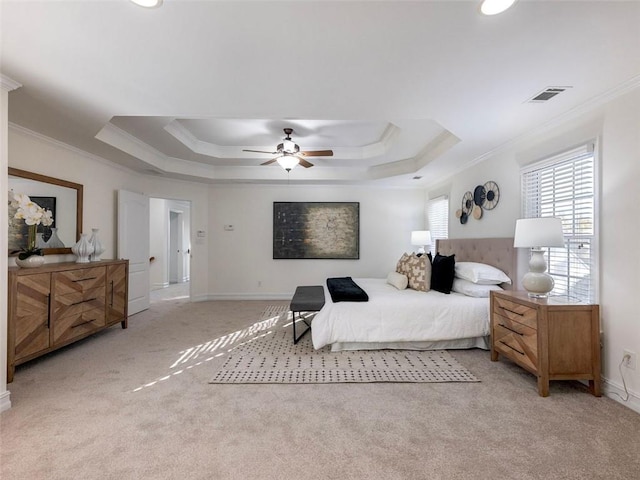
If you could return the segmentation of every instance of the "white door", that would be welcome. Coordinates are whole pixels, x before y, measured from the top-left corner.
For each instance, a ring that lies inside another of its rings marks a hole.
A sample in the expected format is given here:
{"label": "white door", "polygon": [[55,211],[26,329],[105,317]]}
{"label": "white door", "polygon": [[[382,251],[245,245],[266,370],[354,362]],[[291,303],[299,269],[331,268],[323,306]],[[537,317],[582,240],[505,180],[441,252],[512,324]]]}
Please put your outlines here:
{"label": "white door", "polygon": [[149,257],[150,253],[149,240],[150,225],[149,208],[149,199],[146,195],[122,190],[118,190],[118,239],[117,244],[118,258],[124,258],[129,260],[129,293],[128,314],[131,315],[149,308],[150,302]]}

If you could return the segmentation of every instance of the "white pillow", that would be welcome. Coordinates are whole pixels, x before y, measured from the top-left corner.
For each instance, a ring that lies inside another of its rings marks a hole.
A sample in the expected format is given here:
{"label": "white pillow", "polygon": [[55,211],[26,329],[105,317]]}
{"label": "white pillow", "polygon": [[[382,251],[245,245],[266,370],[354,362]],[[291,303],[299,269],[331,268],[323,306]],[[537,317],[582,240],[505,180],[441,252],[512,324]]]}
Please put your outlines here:
{"label": "white pillow", "polygon": [[396,272],[390,272],[387,278],[387,283],[393,286],[399,290],[407,289],[408,284],[408,278],[406,275]]}
{"label": "white pillow", "polygon": [[506,283],[510,284],[511,280],[506,274],[497,268],[486,264],[473,262],[456,262],[455,267],[455,276],[459,278],[464,279],[477,284],[489,285],[494,284]]}
{"label": "white pillow", "polygon": [[493,284],[489,285],[478,284],[459,278],[454,278],[452,289],[452,291],[464,294],[471,297],[486,298],[490,296],[490,291],[495,290],[502,290],[502,288],[498,285]]}

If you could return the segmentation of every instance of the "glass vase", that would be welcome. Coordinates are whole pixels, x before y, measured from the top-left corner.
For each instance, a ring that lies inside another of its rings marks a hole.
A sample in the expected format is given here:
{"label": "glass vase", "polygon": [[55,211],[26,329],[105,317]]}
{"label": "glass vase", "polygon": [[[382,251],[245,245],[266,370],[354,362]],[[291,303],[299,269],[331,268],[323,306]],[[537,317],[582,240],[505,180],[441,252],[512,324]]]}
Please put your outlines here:
{"label": "glass vase", "polygon": [[37,225],[33,224],[35,225],[29,225],[28,227],[28,231],[26,251],[32,251],[36,249],[37,235]]}

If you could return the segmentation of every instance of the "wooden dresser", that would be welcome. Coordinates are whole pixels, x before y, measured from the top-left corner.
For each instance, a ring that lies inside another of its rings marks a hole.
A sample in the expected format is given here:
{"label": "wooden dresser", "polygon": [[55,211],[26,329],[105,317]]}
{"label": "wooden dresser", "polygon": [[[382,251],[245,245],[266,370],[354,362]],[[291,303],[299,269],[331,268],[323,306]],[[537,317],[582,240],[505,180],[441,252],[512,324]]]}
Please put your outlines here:
{"label": "wooden dresser", "polygon": [[127,328],[128,280],[128,260],[103,260],[98,262],[80,264],[74,263],[54,263],[31,269],[10,267],[8,277],[8,346],[7,381],[12,382],[16,366],[83,338],[119,322],[123,328]]}
{"label": "wooden dresser", "polygon": [[512,360],[520,366],[537,376],[538,390],[541,397],[549,396],[549,380],[589,380],[590,392],[597,396],[601,396],[601,370],[599,316],[599,306],[567,301],[566,297],[550,297],[546,299],[531,299],[526,292],[495,292],[491,293],[491,361],[497,361],[500,354]]}

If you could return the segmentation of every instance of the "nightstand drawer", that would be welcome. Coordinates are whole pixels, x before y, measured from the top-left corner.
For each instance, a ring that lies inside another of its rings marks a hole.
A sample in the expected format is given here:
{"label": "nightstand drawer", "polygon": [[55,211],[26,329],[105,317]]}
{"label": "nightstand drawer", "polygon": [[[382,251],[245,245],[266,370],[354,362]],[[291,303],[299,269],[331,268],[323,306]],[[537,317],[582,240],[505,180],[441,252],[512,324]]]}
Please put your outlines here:
{"label": "nightstand drawer", "polygon": [[512,321],[514,321],[527,326],[533,329],[537,329],[537,312],[534,308],[507,300],[496,295],[494,303],[494,312]]}
{"label": "nightstand drawer", "polygon": [[500,316],[496,316],[494,320],[493,339],[493,343],[496,349],[506,356],[526,366],[533,372],[537,372],[538,353],[537,340],[537,331],[528,327]]}

